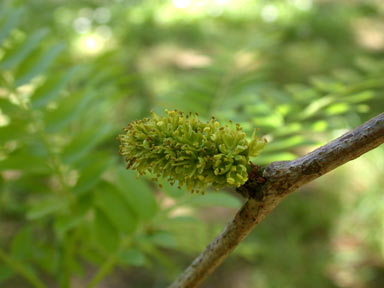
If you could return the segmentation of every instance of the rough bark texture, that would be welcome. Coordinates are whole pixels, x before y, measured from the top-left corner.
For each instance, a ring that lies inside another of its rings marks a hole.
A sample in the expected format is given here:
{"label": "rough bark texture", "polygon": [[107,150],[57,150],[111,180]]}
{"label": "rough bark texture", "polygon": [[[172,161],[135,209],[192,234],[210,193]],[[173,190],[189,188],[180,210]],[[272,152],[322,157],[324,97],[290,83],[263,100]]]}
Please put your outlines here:
{"label": "rough bark texture", "polygon": [[[193,262],[179,277],[169,288],[187,288],[198,287],[205,278],[212,273],[235,248],[252,230],[261,221],[290,193],[294,191],[304,184],[313,180],[347,162],[352,160],[384,143],[384,112],[357,128],[304,156],[292,161],[286,161],[274,162],[267,166],[263,174],[267,181],[257,193],[257,197],[248,199],[247,201],[231,222],[227,224],[224,229]],[[250,191],[249,195],[255,194]]]}

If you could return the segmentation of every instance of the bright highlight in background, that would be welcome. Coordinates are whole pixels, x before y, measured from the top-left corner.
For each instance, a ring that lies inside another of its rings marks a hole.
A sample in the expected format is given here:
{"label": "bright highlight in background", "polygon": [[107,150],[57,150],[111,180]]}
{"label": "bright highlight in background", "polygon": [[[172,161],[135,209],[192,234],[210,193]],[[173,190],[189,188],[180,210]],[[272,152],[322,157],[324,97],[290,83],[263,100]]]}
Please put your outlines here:
{"label": "bright highlight in background", "polygon": [[306,11],[310,10],[312,6],[312,0],[290,0],[289,2],[293,5],[297,7],[297,8],[301,10]]}
{"label": "bright highlight in background", "polygon": [[272,22],[276,20],[278,16],[278,11],[276,6],[271,4],[267,4],[269,5],[264,6],[261,11],[261,18],[266,22]]}
{"label": "bright highlight in background", "polygon": [[97,50],[98,46],[99,46],[95,38],[93,37],[86,37],[85,42],[84,40],[86,48],[88,48],[90,50]]}
{"label": "bright highlight in background", "polygon": [[231,1],[229,0],[216,0],[216,4],[221,5],[225,5],[229,3]]}
{"label": "bright highlight in background", "polygon": [[211,7],[216,5],[220,6],[229,4],[230,0],[200,0],[196,1],[186,0],[173,0],[173,5],[177,8],[183,9],[186,8],[192,8],[208,6]]}
{"label": "bright highlight in background", "polygon": [[98,34],[94,33],[90,34],[88,34],[80,37],[77,42],[76,45],[76,50],[84,54],[93,55],[98,54],[104,50],[105,39]]}
{"label": "bright highlight in background", "polygon": [[173,0],[173,5],[177,8],[182,8],[180,9],[187,8],[189,6],[190,2],[190,0]]}

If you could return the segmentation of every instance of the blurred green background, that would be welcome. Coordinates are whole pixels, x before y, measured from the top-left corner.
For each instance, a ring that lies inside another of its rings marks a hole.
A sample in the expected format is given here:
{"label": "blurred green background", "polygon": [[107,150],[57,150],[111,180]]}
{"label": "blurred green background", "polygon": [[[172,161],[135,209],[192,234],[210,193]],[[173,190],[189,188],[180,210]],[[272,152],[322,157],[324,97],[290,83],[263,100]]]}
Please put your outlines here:
{"label": "blurred green background", "polygon": [[[36,0],[14,1],[2,0],[0,4],[0,288],[79,287],[119,288],[124,287],[166,287],[218,233],[245,200],[232,191],[208,192],[205,196],[193,195],[166,185],[161,189],[147,177],[136,179],[135,173],[125,170],[115,138],[130,121],[146,117],[151,109],[161,113],[164,108],[196,112],[205,120],[214,115],[222,121],[235,120],[249,133],[256,127],[269,141],[267,148],[253,161],[263,166],[273,161],[294,159],[384,111],[384,2],[380,0],[333,1],[329,0],[175,0],[171,1],[99,0]],[[236,250],[233,254],[201,287],[239,288],[322,287],[375,288],[384,287],[384,146],[375,150],[306,186],[286,199]]]}

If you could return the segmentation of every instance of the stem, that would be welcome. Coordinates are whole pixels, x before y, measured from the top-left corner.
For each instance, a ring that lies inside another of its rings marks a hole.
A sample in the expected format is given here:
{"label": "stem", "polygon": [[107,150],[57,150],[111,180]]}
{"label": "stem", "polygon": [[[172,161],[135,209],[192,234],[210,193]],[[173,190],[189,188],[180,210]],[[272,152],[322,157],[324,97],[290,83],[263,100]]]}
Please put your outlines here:
{"label": "stem", "polygon": [[13,92],[20,104],[22,108],[25,112],[31,123],[35,126],[37,133],[44,145],[51,159],[52,167],[53,171],[57,176],[62,187],[62,191],[64,195],[68,198],[71,203],[73,203],[74,199],[73,195],[67,191],[70,190],[65,178],[61,163],[60,164],[60,159],[56,152],[53,150],[48,138],[42,126],[40,119],[37,119],[28,103],[23,100],[18,93],[13,87],[8,88]]}
{"label": "stem", "polygon": [[25,278],[33,287],[40,288],[46,288],[45,284],[38,279],[30,270],[21,263],[15,259],[8,255],[3,251],[0,248],[0,260],[1,260],[7,265],[15,272]]}
{"label": "stem", "polygon": [[64,235],[64,236],[60,243],[61,247],[61,260],[60,262],[61,266],[59,270],[60,270],[59,280],[60,286],[62,288],[69,288],[70,286],[71,274],[71,267],[74,250],[75,239],[75,235],[69,231]]}
{"label": "stem", "polygon": [[[122,240],[122,241],[119,248],[114,252],[113,252],[108,256],[103,264],[98,270],[96,274],[87,285],[86,287],[89,288],[93,288],[114,268],[117,263],[118,257],[121,252],[131,246],[132,244],[131,240],[127,238],[126,238]],[[136,233],[140,232],[136,231]],[[132,238],[134,237],[133,235]]]}
{"label": "stem", "polygon": [[[179,277],[169,288],[189,288],[198,287],[206,277],[210,275],[236,247],[252,230],[260,222],[290,193],[296,190],[303,185],[360,156],[384,143],[384,112],[376,117],[368,121],[359,127],[347,133],[310,153],[292,161],[283,161],[271,163],[264,171],[263,176],[267,181],[257,193],[257,199],[251,198],[247,201],[231,222],[227,224],[223,231],[208,246]],[[251,190],[247,195],[253,195]]]}
{"label": "stem", "polygon": [[116,264],[119,251],[117,252],[112,254],[108,257],[104,263],[99,269],[97,273],[92,279],[87,286],[87,288],[94,288],[110,271],[115,265]]}

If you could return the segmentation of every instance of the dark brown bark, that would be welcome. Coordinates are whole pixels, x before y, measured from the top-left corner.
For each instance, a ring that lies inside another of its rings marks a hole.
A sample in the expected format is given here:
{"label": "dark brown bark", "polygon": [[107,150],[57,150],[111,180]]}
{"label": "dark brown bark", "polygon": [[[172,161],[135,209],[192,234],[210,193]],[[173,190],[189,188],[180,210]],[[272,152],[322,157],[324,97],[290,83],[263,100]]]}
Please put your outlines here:
{"label": "dark brown bark", "polygon": [[[283,161],[271,163],[264,171],[263,176],[267,181],[257,193],[257,197],[248,199],[247,201],[231,222],[227,224],[224,229],[206,248],[180,276],[169,288],[187,288],[198,287],[205,278],[212,273],[235,248],[252,230],[261,221],[289,194],[305,184],[377,147],[384,142],[384,112],[376,117],[368,121],[362,125],[312,152],[292,161]],[[256,191],[249,191],[248,195],[254,195]]]}

